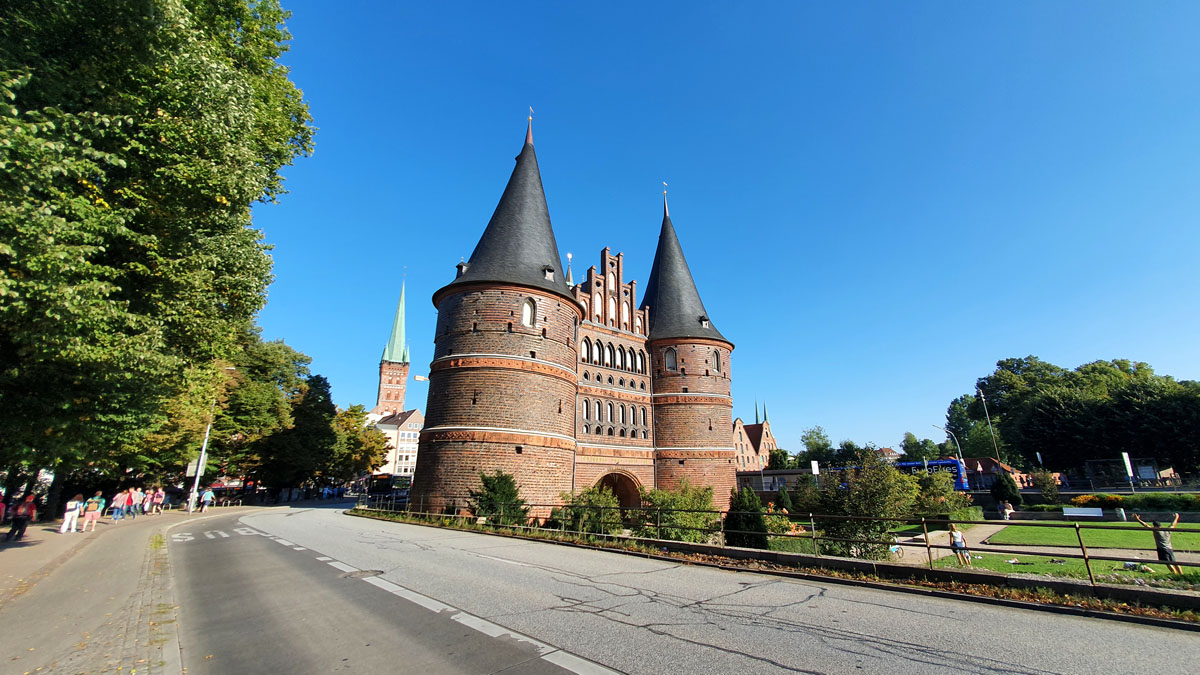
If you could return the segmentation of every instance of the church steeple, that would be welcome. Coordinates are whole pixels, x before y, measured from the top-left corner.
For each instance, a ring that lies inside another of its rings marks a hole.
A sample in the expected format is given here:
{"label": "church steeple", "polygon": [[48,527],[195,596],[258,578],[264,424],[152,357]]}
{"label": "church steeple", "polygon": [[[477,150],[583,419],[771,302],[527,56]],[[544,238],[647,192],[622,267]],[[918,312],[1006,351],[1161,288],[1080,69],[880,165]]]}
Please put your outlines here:
{"label": "church steeple", "polygon": [[729,342],[714,326],[704,307],[672,223],[664,195],[664,215],[656,253],[641,307],[650,307],[649,328],[649,339],[654,340],[668,338],[692,337],[709,338]]}
{"label": "church steeple", "polygon": [[409,349],[405,339],[405,285],[402,281],[402,288],[389,340],[383,352],[382,360],[395,363],[410,363]]}
{"label": "church steeple", "polygon": [[547,290],[574,302],[566,284],[564,270],[549,216],[537,159],[534,149],[530,123],[522,150],[516,158],[516,165],[491,219],[467,263],[459,265],[459,276],[435,295],[435,300],[451,288],[472,283],[486,282],[518,285]]}

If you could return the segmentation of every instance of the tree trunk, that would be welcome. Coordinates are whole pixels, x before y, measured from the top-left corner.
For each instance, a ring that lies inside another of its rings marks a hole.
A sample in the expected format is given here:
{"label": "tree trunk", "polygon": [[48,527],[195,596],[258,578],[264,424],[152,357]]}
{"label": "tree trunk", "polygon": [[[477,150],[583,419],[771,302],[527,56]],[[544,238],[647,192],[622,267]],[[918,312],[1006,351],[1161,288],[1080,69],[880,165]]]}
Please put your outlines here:
{"label": "tree trunk", "polygon": [[61,465],[55,468],[54,477],[50,485],[44,507],[39,513],[41,520],[52,520],[56,518],[59,503],[61,499],[61,493],[64,485],[66,472],[64,467]]}

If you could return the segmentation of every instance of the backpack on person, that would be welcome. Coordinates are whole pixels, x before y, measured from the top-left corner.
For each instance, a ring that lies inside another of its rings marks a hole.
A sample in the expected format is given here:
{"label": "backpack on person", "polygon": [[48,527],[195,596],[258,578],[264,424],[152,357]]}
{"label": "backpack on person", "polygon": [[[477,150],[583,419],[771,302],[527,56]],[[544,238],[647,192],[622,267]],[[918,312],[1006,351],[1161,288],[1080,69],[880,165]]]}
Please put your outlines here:
{"label": "backpack on person", "polygon": [[86,501],[84,508],[84,512],[96,512],[99,508],[99,502],[96,498],[91,498]]}

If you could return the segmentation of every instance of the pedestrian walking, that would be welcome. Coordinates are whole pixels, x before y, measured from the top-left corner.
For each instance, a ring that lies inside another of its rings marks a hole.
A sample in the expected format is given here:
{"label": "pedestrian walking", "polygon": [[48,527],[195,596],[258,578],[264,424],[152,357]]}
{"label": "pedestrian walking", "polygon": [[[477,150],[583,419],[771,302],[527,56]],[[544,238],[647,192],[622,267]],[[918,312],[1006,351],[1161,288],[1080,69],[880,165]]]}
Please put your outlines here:
{"label": "pedestrian walking", "polygon": [[60,533],[64,534],[68,532],[77,532],[79,518],[81,514],[84,503],[83,495],[80,492],[67,502]]}
{"label": "pedestrian walking", "polygon": [[1164,528],[1159,521],[1154,521],[1150,524],[1145,523],[1139,515],[1135,513],[1135,518],[1142,526],[1152,530],[1153,535],[1159,560],[1166,563],[1169,570],[1176,575],[1182,575],[1182,567],[1177,564],[1171,541],[1171,535],[1169,531],[1177,526],[1180,518],[1179,513],[1175,513],[1172,523]]}
{"label": "pedestrian walking", "polygon": [[28,494],[25,499],[16,505],[13,510],[12,523],[12,527],[10,531],[6,536],[6,541],[10,540],[19,541],[24,535],[29,522],[37,518],[37,508],[34,495]]}
{"label": "pedestrian walking", "polygon": [[141,511],[144,494],[140,488],[131,488],[129,492],[129,499],[127,511],[131,518],[135,519]]}
{"label": "pedestrian walking", "polygon": [[957,558],[961,566],[971,566],[970,554],[967,548],[964,535],[953,522],[949,525],[951,538],[951,547]]}
{"label": "pedestrian walking", "polygon": [[162,514],[162,507],[166,497],[165,491],[160,485],[151,497],[151,506],[153,514]]}
{"label": "pedestrian walking", "polygon": [[207,487],[201,497],[201,501],[202,505],[200,510],[203,514],[212,505],[215,500],[215,495],[211,488],[212,487]]}
{"label": "pedestrian walking", "polygon": [[128,492],[125,490],[120,490],[114,496],[112,502],[112,518],[114,522],[118,522],[123,519],[125,510],[128,500]]}
{"label": "pedestrian walking", "polygon": [[83,521],[82,531],[86,533],[89,522],[92,526],[92,531],[95,531],[96,525],[104,510],[106,502],[102,495],[102,491],[96,491],[95,495],[85,501],[82,507]]}

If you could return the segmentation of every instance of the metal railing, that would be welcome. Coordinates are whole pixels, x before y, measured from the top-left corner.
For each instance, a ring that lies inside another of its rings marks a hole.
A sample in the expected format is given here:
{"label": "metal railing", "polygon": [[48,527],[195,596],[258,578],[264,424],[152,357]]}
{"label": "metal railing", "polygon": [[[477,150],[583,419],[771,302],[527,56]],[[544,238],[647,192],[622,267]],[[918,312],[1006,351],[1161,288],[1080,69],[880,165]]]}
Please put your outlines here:
{"label": "metal railing", "polygon": [[[948,535],[948,525],[964,528],[998,521],[968,521],[919,517],[883,518],[808,513],[803,516],[759,512],[778,529],[786,520],[789,532],[729,529],[727,522],[729,515],[754,515],[750,512],[685,509],[559,504],[503,504],[490,514],[467,507],[438,512],[424,511],[422,503],[412,503],[405,497],[360,495],[356,508],[399,513],[425,521],[461,522],[502,530],[603,540],[634,540],[687,541],[725,546],[730,539],[752,539],[775,551],[809,554],[817,558],[834,556],[888,562],[903,557],[903,548],[925,548],[925,561],[903,564],[935,568],[935,551],[955,552],[953,545],[932,543],[934,537]],[[1084,541],[1084,530],[1113,530],[1111,526],[1080,522],[1004,521],[1004,525],[1028,528],[1066,528],[1075,531],[1075,546],[1048,545],[1055,548],[1078,548],[1078,553],[1038,552],[1036,544],[1021,548],[989,545],[974,552],[1083,560],[1091,586],[1097,584],[1093,561],[1169,564],[1192,568],[1200,566],[1200,562],[1180,561],[1169,563],[1135,556],[1155,549],[1109,547],[1131,552],[1121,556],[1095,554]],[[907,544],[900,541],[900,530],[920,524],[920,536]],[[1200,533],[1199,527],[1175,527],[1172,533]],[[1136,531],[1150,539],[1151,532]],[[875,536],[853,536],[859,532]],[[467,504],[461,499],[450,503]],[[805,542],[799,545],[781,542]]]}

